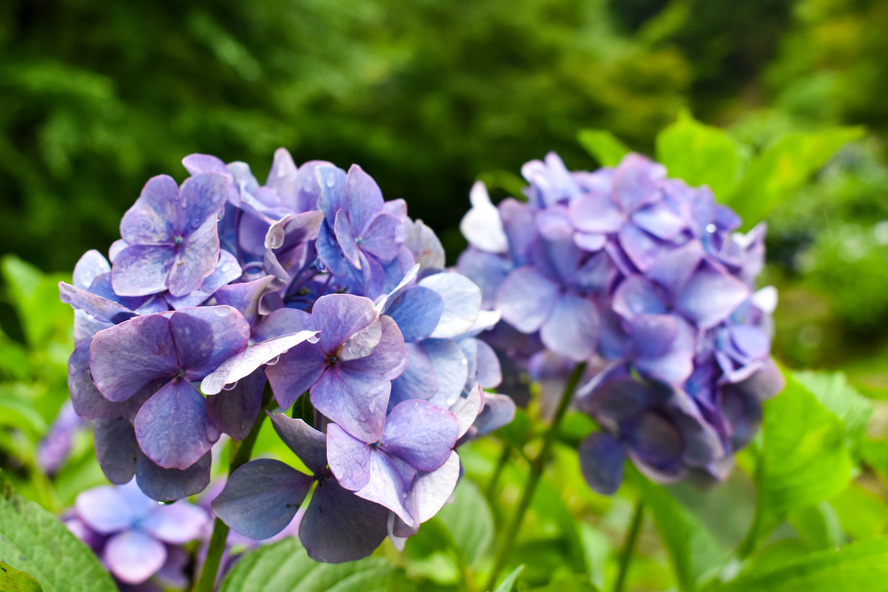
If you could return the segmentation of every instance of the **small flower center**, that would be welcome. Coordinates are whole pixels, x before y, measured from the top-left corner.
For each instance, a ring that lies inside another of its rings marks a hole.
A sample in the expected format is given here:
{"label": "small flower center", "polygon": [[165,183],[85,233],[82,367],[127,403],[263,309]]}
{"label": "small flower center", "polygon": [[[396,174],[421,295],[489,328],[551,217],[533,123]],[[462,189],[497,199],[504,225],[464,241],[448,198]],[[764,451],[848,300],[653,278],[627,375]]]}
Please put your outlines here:
{"label": "small flower center", "polygon": [[334,353],[326,357],[326,364],[329,366],[334,366],[339,360],[339,359],[338,355]]}
{"label": "small flower center", "polygon": [[361,245],[364,241],[365,240],[361,237],[357,237],[355,240],[355,242],[357,245]]}
{"label": "small flower center", "polygon": [[181,235],[177,235],[173,237],[174,244],[179,247],[183,242],[183,238]]}

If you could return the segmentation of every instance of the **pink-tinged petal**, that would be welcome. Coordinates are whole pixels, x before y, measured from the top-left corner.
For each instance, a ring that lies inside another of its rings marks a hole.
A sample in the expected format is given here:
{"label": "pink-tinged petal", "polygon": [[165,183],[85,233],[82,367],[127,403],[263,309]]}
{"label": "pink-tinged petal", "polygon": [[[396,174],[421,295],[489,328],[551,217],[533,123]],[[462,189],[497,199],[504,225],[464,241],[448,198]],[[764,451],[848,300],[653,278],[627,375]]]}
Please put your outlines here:
{"label": "pink-tinged petal", "polygon": [[632,224],[627,224],[618,232],[619,243],[632,263],[640,270],[645,271],[655,264],[664,249],[664,243],[647,232]]}
{"label": "pink-tinged petal", "polygon": [[200,507],[181,500],[179,502],[169,505],[160,505],[154,504],[154,508],[142,522],[142,528],[161,541],[172,544],[183,544],[199,538],[211,520],[207,511]]}
{"label": "pink-tinged petal", "polygon": [[129,210],[124,214],[120,224],[121,237],[128,243],[136,245],[152,245],[172,243],[178,220],[179,188],[174,179],[166,175],[159,175],[150,179],[143,188],[140,196]]}
{"label": "pink-tinged petal", "polygon": [[340,358],[345,366],[356,372],[375,372],[392,381],[403,373],[407,365],[408,360],[404,340],[398,327],[394,320],[387,316],[380,316],[379,323],[381,336],[376,345],[368,355],[355,359],[345,357],[346,348],[352,341],[347,342],[343,348]]}
{"label": "pink-tinged petal", "polygon": [[648,271],[647,277],[663,286],[670,294],[678,294],[697,268],[704,255],[702,244],[699,240],[693,240],[681,246],[673,249],[662,255]]}
{"label": "pink-tinged petal", "polygon": [[368,298],[346,294],[334,294],[323,296],[317,300],[312,309],[312,315],[315,321],[316,329],[321,331],[320,343],[325,352],[334,352],[352,336],[377,321],[378,313],[372,301]]}
{"label": "pink-tinged petal", "polygon": [[349,169],[346,181],[346,192],[349,215],[356,233],[363,232],[375,217],[383,210],[384,202],[381,190],[373,178],[363,171],[360,166],[354,164]]}
{"label": "pink-tinged petal", "polygon": [[326,563],[338,563],[357,560],[369,555],[380,545],[387,535],[388,510],[380,505],[360,498],[342,487],[333,479],[328,479],[319,483],[299,526],[299,537],[312,559]]}
{"label": "pink-tinged petal", "polygon": [[137,439],[143,452],[154,462],[164,468],[186,469],[191,466],[207,453],[219,436],[218,430],[212,425],[207,414],[203,396],[187,380],[172,380],[144,404],[136,416],[134,424]]}
{"label": "pink-tinged petal", "polygon": [[468,379],[468,363],[462,350],[456,343],[450,340],[425,340],[423,346],[431,361],[437,377],[437,390],[429,401],[446,409],[455,402],[461,394]]}
{"label": "pink-tinged petal", "polygon": [[111,267],[106,258],[98,250],[92,249],[83,254],[75,265],[72,278],[73,285],[84,290],[89,289],[95,279],[99,276],[105,274],[110,273]]}
{"label": "pink-tinged petal", "polygon": [[584,195],[580,198],[572,201],[568,206],[571,218],[576,228],[587,233],[607,234],[618,231],[625,221],[625,216],[621,209],[608,195],[591,193]]}
{"label": "pink-tinged petal", "polygon": [[229,306],[210,306],[185,309],[173,313],[170,318],[170,331],[176,347],[179,365],[185,372],[185,377],[189,380],[200,380],[215,370],[224,362],[246,347],[250,336],[250,326],[239,311]]}
{"label": "pink-tinged petal", "polygon": [[205,394],[214,395],[222,391],[226,386],[235,384],[242,379],[251,374],[262,366],[271,362],[275,363],[280,356],[299,344],[306,342],[314,344],[318,342],[318,331],[301,331],[295,334],[283,336],[251,344],[221,364],[211,373],[204,378],[201,383],[201,391]]}
{"label": "pink-tinged petal", "polygon": [[228,189],[228,179],[222,174],[211,172],[205,172],[193,176],[185,180],[181,188],[181,220],[179,230],[186,234],[190,234],[200,227],[204,226],[209,220],[215,228],[217,219],[226,201]]}
{"label": "pink-tinged petal", "polygon": [[400,474],[391,461],[384,453],[373,450],[370,457],[370,477],[368,483],[361,490],[355,491],[355,495],[381,505],[391,510],[407,524],[413,526],[416,522],[404,504],[407,494],[406,487]]}
{"label": "pink-tinged petal", "polygon": [[183,243],[177,250],[175,259],[169,271],[169,277],[168,284],[170,293],[176,297],[186,296],[199,289],[206,279],[215,269],[218,261],[220,246],[215,218],[192,231],[185,239]]}
{"label": "pink-tinged petal", "polygon": [[145,581],[161,569],[167,557],[167,553],[165,545],[145,533],[135,530],[129,530],[114,536],[107,541],[103,554],[103,559],[110,572],[118,579],[127,584],[139,584]]}
{"label": "pink-tinged petal", "polygon": [[509,244],[498,209],[493,205],[483,182],[479,181],[472,186],[470,193],[471,208],[463,217],[460,223],[460,231],[469,243],[477,248],[490,253],[507,253]]}
{"label": "pink-tinged petal", "polygon": [[696,323],[700,329],[709,329],[728,317],[750,294],[750,290],[747,285],[735,277],[711,264],[707,264],[699,268],[687,282],[682,291],[676,298],[675,307],[681,312]]}
{"label": "pink-tinged petal", "polygon": [[313,478],[298,471],[279,461],[270,459],[260,459],[249,462],[238,468],[231,476],[221,494],[212,501],[212,508],[214,513],[237,532],[252,539],[260,540],[269,538],[284,530],[291,521],[314,483]]}
{"label": "pink-tinged petal", "polygon": [[338,425],[332,423],[327,425],[327,458],[330,468],[340,485],[347,489],[354,491],[362,488],[370,481],[370,467],[371,445],[355,438],[349,434]]}
{"label": "pink-tinged petal", "polygon": [[158,466],[140,451],[136,469],[136,480],[139,487],[147,496],[159,501],[173,501],[194,495],[204,490],[209,483],[212,460],[210,451],[200,458],[196,463],[184,470],[176,469],[168,469]]}
{"label": "pink-tinged petal", "polygon": [[459,480],[460,466],[460,460],[456,451],[451,451],[447,460],[437,469],[431,472],[418,474],[411,485],[406,505],[417,524],[427,521],[436,515],[451,496],[456,487]]}
{"label": "pink-tinged petal", "polygon": [[169,274],[176,258],[176,247],[172,245],[133,245],[127,247],[120,252],[114,261],[112,272],[112,286],[115,292],[122,296],[141,296],[159,293],[167,290]]}
{"label": "pink-tinged petal", "polygon": [[603,432],[596,432],[584,439],[578,449],[581,471],[586,482],[593,490],[603,495],[611,495],[616,492],[622,482],[625,457],[622,447],[612,436]]}
{"label": "pink-tinged petal", "polygon": [[384,434],[379,447],[387,454],[398,457],[420,471],[432,471],[438,468],[447,460],[459,435],[459,421],[451,412],[424,401],[414,399],[405,401],[395,406],[387,418]]}
{"label": "pink-tinged petal", "polygon": [[288,447],[300,458],[307,468],[317,475],[322,475],[327,464],[326,439],[324,434],[308,425],[303,420],[290,418],[285,413],[269,415],[275,431]]}
{"label": "pink-tinged petal", "polygon": [[117,487],[111,486],[100,486],[79,493],[75,501],[75,508],[80,518],[94,530],[104,534],[108,534],[128,528],[139,516],[135,514],[126,502]]}
{"label": "pink-tinged petal", "polygon": [[315,385],[324,373],[326,368],[325,354],[318,345],[307,342],[302,342],[281,356],[277,364],[265,367],[265,372],[275,397],[282,408],[287,409],[292,406],[296,399]]}
{"label": "pink-tinged petal", "polygon": [[419,282],[419,286],[430,289],[437,293],[442,299],[444,306],[437,325],[429,337],[443,339],[451,339],[464,334],[471,330],[480,313],[482,298],[481,289],[468,278],[458,273],[452,272],[443,272],[425,277]]}
{"label": "pink-tinged petal", "polygon": [[615,312],[625,319],[630,319],[640,314],[662,314],[666,312],[665,300],[659,289],[645,277],[637,275],[633,275],[628,277],[619,285],[614,294],[612,307]]}
{"label": "pink-tinged petal", "polygon": [[595,305],[589,300],[573,294],[564,294],[557,300],[551,313],[542,326],[540,332],[540,336],[544,345],[552,351],[576,361],[580,361],[588,359],[594,354],[598,338],[599,324],[599,317]]}
{"label": "pink-tinged petal", "polygon": [[458,439],[466,434],[480,413],[484,405],[485,399],[485,394],[480,384],[476,384],[469,392],[466,397],[461,397],[450,409],[457,419],[459,426]]}
{"label": "pink-tinged petal", "polygon": [[391,388],[391,382],[378,374],[370,373],[353,373],[343,367],[334,367],[324,373],[310,391],[311,401],[317,410],[333,421],[340,424],[346,431],[365,442],[375,442],[382,436],[387,406]]}
{"label": "pink-tinged petal", "polygon": [[134,318],[99,332],[95,336],[90,347],[90,369],[97,388],[110,401],[123,401],[137,394],[145,387],[163,378],[175,376],[178,368],[178,363],[169,327],[169,320],[161,315],[147,315]]}
{"label": "pink-tinged petal", "polygon": [[236,385],[225,390],[218,394],[211,394],[206,397],[206,406],[209,419],[218,430],[229,435],[234,439],[240,441],[247,437],[262,407],[262,396],[267,380],[265,374],[260,370],[256,370],[251,374],[238,381]]}
{"label": "pink-tinged petal", "polygon": [[533,333],[539,329],[551,312],[559,295],[559,286],[530,267],[522,267],[509,274],[500,286],[498,293],[498,307],[502,312],[502,318],[507,322],[523,333]]}
{"label": "pink-tinged petal", "polygon": [[94,445],[98,462],[107,479],[112,483],[123,484],[131,481],[135,473],[140,452],[132,425],[127,420],[120,418],[112,419],[98,419],[95,424]]}
{"label": "pink-tinged petal", "polygon": [[350,223],[346,210],[340,210],[336,213],[334,225],[334,235],[342,253],[349,263],[357,269],[361,269],[360,253],[358,245],[356,241],[355,232]]}
{"label": "pink-tinged petal", "polygon": [[632,217],[634,223],[651,234],[663,240],[672,240],[687,227],[686,221],[680,216],[663,200],[638,210]]}
{"label": "pink-tinged petal", "polygon": [[360,240],[360,246],[365,252],[370,254],[382,263],[387,263],[391,261],[397,256],[406,236],[403,222],[394,216],[386,214],[379,214],[370,224],[355,240]]}

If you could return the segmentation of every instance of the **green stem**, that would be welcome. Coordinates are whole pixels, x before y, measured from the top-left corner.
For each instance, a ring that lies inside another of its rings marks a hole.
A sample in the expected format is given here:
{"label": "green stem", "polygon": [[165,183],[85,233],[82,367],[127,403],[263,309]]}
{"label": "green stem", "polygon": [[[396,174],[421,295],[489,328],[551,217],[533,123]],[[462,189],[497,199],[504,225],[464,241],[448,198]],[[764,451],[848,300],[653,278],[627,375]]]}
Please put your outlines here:
{"label": "green stem", "polygon": [[552,446],[557,436],[560,426],[573,398],[573,394],[586,368],[586,363],[581,363],[576,366],[569,378],[552,422],[543,437],[543,441],[538,454],[531,462],[529,476],[518,503],[516,510],[504,528],[496,554],[494,558],[492,571],[489,576],[486,589],[493,590],[495,586],[498,576],[511,552],[514,542],[549,458]]}
{"label": "green stem", "polygon": [[644,503],[640,498],[636,503],[629,532],[620,555],[619,569],[613,592],[622,592],[626,577],[643,521]]}
{"label": "green stem", "polygon": [[[199,579],[194,588],[194,592],[213,592],[218,571],[225,548],[229,527],[218,518],[216,518],[203,567]],[[229,477],[238,468],[249,461],[254,446],[264,420],[266,416],[265,409],[270,399],[270,392],[266,390],[262,408],[251,430],[245,439],[239,443],[232,440],[230,444],[230,460],[228,473]]]}
{"label": "green stem", "polygon": [[490,480],[486,489],[486,497],[492,501],[499,483],[499,480],[511,455],[511,447],[509,443],[504,443],[502,450]]}

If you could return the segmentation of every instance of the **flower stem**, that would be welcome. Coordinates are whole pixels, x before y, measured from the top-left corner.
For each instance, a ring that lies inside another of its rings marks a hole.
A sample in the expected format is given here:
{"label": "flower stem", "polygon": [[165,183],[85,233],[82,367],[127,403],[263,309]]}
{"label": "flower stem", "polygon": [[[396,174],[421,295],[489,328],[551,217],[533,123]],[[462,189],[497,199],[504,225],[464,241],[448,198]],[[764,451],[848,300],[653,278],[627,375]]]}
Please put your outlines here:
{"label": "flower stem", "polygon": [[549,458],[551,450],[566,412],[570,405],[575,390],[586,369],[586,363],[581,363],[575,367],[567,382],[558,407],[551,424],[544,434],[541,447],[537,455],[530,463],[530,473],[514,513],[504,527],[491,572],[486,586],[486,590],[493,590],[495,586],[498,576],[511,552],[514,542]]}
{"label": "flower stem", "polygon": [[[215,521],[203,567],[199,579],[194,588],[194,592],[212,592],[214,587],[218,571],[225,548],[229,527],[217,517]],[[249,461],[255,443],[266,415],[265,410],[269,400],[269,391],[266,390],[263,407],[246,438],[242,442],[238,443],[232,440],[230,444],[231,459],[229,465],[229,476],[238,468]]]}
{"label": "flower stem", "polygon": [[613,592],[622,592],[629,565],[631,561],[643,521],[644,502],[640,499],[636,501],[632,520],[629,531],[620,555],[619,569]]}
{"label": "flower stem", "polygon": [[511,456],[511,447],[509,443],[504,443],[502,450],[487,487],[486,490],[486,496],[488,500],[492,500],[496,493],[501,475]]}

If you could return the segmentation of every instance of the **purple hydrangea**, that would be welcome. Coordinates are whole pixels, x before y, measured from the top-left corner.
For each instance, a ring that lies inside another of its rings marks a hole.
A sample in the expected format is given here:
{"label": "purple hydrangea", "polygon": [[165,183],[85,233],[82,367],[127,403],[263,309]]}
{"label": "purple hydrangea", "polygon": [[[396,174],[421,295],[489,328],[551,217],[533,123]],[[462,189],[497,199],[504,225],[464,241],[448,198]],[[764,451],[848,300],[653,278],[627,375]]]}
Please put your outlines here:
{"label": "purple hydrangea", "polygon": [[477,183],[470,195],[472,206],[460,226],[471,246],[459,258],[457,270],[480,285],[485,307],[501,309],[502,322],[481,336],[514,364],[540,382],[544,393],[559,390],[576,363],[587,363],[587,383],[578,391],[575,406],[591,415],[602,427],[579,447],[583,473],[592,488],[610,494],[620,485],[624,459],[629,458],[650,478],[667,483],[691,474],[716,481],[728,475],[734,453],[748,442],[760,421],[762,401],[782,389],[782,378],[770,357],[770,317],[777,300],[773,287],[755,291],[755,277],[764,265],[764,225],[744,234],[735,232],[741,223],[732,210],[717,204],[708,187],[692,188],[680,180],[667,178],[665,167],[636,154],[628,154],[617,167],[588,172],[570,172],[554,153],[524,166],[527,202],[509,198],[494,207],[483,185]]}
{"label": "purple hydrangea", "polygon": [[101,486],[79,493],[73,508],[62,517],[71,531],[93,549],[105,566],[123,588],[142,584],[153,578],[166,588],[186,589],[189,582],[183,570],[190,558],[183,546],[202,537],[210,524],[210,516],[206,511],[185,501],[167,505],[160,504],[143,494],[135,482],[120,486]]}
{"label": "purple hydrangea", "polygon": [[[75,350],[68,361],[72,406],[79,416],[95,420],[95,451],[107,478],[117,484],[134,480],[152,499],[173,500],[198,493],[208,486],[213,444],[224,434],[242,441],[268,410],[281,438],[298,454],[312,476],[269,458],[251,461],[236,470],[212,506],[218,515],[239,533],[261,540],[279,533],[301,511],[299,535],[312,557],[325,561],[347,561],[368,555],[387,535],[400,542],[436,513],[451,494],[461,473],[456,445],[510,421],[515,409],[508,397],[481,390],[498,386],[502,376],[497,356],[477,335],[497,323],[500,313],[483,309],[482,288],[460,273],[444,270],[444,252],[435,234],[421,222],[409,219],[404,200],[385,201],[377,183],[356,164],[346,172],[328,163],[313,161],[300,166],[281,148],[263,186],[244,163],[225,163],[211,155],[189,155],[183,162],[190,175],[179,187],[169,176],[152,178],[121,223],[121,239],[110,247],[107,259],[95,250],[85,254],[76,267],[73,284],[60,283],[61,298],[75,309]],[[305,421],[289,420],[285,414],[300,398],[299,408]],[[298,510],[311,488],[315,489],[307,509]]]}

